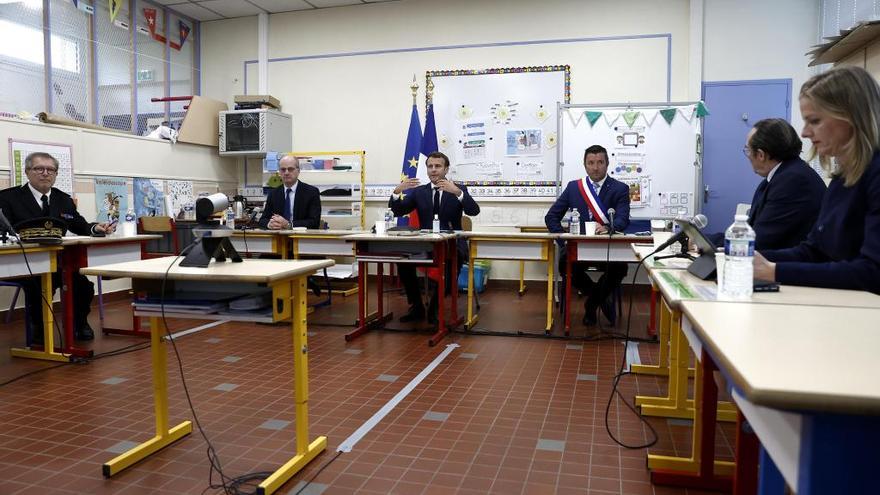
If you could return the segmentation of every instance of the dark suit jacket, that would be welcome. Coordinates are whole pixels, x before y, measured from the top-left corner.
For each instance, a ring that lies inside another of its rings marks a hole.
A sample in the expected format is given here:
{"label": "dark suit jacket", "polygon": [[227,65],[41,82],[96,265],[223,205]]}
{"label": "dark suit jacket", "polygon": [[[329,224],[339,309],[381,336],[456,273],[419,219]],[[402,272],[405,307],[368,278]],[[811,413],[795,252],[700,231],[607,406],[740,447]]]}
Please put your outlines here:
{"label": "dark suit jacket", "polygon": [[880,153],[876,153],[857,184],[846,188],[841,178],[833,178],[825,195],[816,221],[806,240],[795,247],[787,249],[760,251],[767,259],[776,263],[776,280],[783,284],[829,288],[863,290],[880,294]]}
{"label": "dark suit jacket", "polygon": [[[0,191],[0,207],[7,218],[13,226],[22,221],[43,216],[42,209],[35,199],[29,187],[26,184],[22,186],[17,186]],[[78,235],[88,236],[92,234],[92,227],[96,224],[87,222],[78,212],[72,198],[64,192],[53,187],[50,196],[50,216],[64,220],[67,224],[67,229]]]}
{"label": "dark suit jacket", "polygon": [[[316,229],[320,228],[321,212],[321,202],[319,192],[317,188],[298,180],[294,200],[293,218],[291,218],[291,227],[305,227],[309,229]],[[263,228],[268,228],[269,221],[274,214],[282,215],[285,199],[285,185],[271,190],[267,197],[265,208],[259,221],[259,225]]]}
{"label": "dark suit jacket", "polygon": [[825,183],[807,163],[798,158],[781,163],[769,183],[761,183],[755,193],[749,215],[749,222],[756,233],[755,249],[781,249],[795,246],[806,238],[817,218],[826,189]]}
{"label": "dark suit jacket", "polygon": [[[584,222],[589,220],[589,209],[586,202],[580,192],[578,184],[579,180],[573,180],[568,183],[565,189],[550,208],[545,216],[545,223],[550,233],[559,233],[564,232],[561,221],[570,208],[575,208],[579,211],[582,233]],[[599,199],[606,209],[611,208],[615,209],[614,227],[616,232],[622,232],[629,226],[630,206],[630,199],[628,186],[608,175],[599,193]]]}
{"label": "dark suit jacket", "polygon": [[[430,229],[433,221],[433,192],[431,182],[405,191],[402,198],[396,200],[392,197],[389,201],[388,206],[397,217],[404,216],[416,209],[418,215],[421,228]],[[480,210],[479,206],[470,195],[465,185],[456,184],[464,193],[461,201],[451,194],[446,192],[442,193],[440,209],[438,216],[441,230],[462,230],[462,215],[475,216],[479,214]],[[459,239],[459,250],[466,252],[466,244],[463,239]]]}

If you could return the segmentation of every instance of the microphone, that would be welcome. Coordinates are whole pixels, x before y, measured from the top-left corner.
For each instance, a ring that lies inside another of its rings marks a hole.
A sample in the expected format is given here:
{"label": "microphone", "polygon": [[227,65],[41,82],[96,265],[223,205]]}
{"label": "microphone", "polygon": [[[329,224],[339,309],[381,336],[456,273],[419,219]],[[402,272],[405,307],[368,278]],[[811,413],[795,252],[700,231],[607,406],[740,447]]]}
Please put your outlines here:
{"label": "microphone", "polygon": [[0,208],[0,228],[8,232],[13,235],[18,236],[15,230]]}
{"label": "microphone", "polygon": [[252,211],[252,212],[247,222],[243,225],[242,230],[244,230],[248,228],[254,221],[258,215],[262,212],[262,208],[260,207],[255,207]]}
{"label": "microphone", "polygon": [[[685,231],[681,230],[654,250],[654,252],[659,252],[671,245],[682,240],[686,235]],[[704,228],[708,223],[706,215],[698,214],[687,221],[689,223],[698,229]]]}
{"label": "microphone", "polygon": [[608,230],[609,236],[614,234],[615,233],[614,226],[614,216],[616,212],[617,211],[613,208],[608,208],[607,213],[609,217],[610,222],[609,223],[609,228]]}

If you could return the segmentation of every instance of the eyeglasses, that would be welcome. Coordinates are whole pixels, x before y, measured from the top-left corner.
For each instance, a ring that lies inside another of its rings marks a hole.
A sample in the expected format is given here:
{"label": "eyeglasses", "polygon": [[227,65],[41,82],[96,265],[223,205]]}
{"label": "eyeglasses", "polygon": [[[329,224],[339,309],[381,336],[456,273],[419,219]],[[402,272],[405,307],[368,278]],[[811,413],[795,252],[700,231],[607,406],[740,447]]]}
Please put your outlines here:
{"label": "eyeglasses", "polygon": [[744,146],[742,150],[744,156],[749,157],[751,156],[751,151],[749,147],[748,146]]}
{"label": "eyeglasses", "polygon": [[37,174],[48,175],[54,175],[58,172],[56,168],[44,167],[33,167],[29,169]]}
{"label": "eyeglasses", "polygon": [[294,172],[300,169],[298,168],[300,167],[279,167],[278,171],[282,173],[289,172]]}

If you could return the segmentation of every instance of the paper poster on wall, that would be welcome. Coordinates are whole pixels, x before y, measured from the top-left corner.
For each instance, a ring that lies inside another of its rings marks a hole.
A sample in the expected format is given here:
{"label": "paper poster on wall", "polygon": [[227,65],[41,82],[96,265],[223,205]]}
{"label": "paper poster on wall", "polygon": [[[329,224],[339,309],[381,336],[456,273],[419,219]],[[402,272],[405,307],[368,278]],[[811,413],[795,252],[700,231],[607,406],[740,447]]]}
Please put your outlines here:
{"label": "paper poster on wall", "polygon": [[481,162],[492,158],[490,155],[489,137],[487,121],[482,119],[476,119],[467,121],[461,123],[459,130],[459,136],[456,144],[455,153],[456,162],[461,164]]}
{"label": "paper poster on wall", "polygon": [[630,199],[630,208],[642,208],[650,206],[650,177],[638,177],[640,178],[625,179],[627,178],[617,179],[629,187]]}
{"label": "paper poster on wall", "polygon": [[28,182],[25,171],[27,155],[36,152],[43,152],[49,154],[58,161],[58,169],[54,186],[73,197],[73,180],[72,147],[64,144],[17,140],[13,138],[8,139],[12,164],[12,186],[23,185]]}
{"label": "paper poster on wall", "polygon": [[521,156],[540,155],[542,151],[542,129],[536,128],[531,128],[527,129],[508,129],[506,132],[506,155],[511,156]]}
{"label": "paper poster on wall", "polygon": [[491,161],[487,162],[458,164],[453,164],[450,169],[449,178],[455,180],[465,180],[461,178],[467,178],[466,180],[485,181],[496,181],[501,180],[503,172],[501,162],[496,162]]}
{"label": "paper poster on wall", "polygon": [[183,209],[185,205],[194,202],[193,185],[191,181],[173,180],[168,180],[166,184],[167,186],[167,199],[169,215],[176,217]]}
{"label": "paper poster on wall", "polygon": [[135,178],[133,184],[134,206],[135,212],[137,217],[148,216],[165,216],[164,187],[164,181],[159,179]]}
{"label": "paper poster on wall", "polygon": [[629,127],[623,126],[619,126],[615,128],[616,138],[615,149],[634,149],[643,147],[646,143],[645,132],[645,126],[639,126]]}
{"label": "paper poster on wall", "polygon": [[95,177],[95,195],[96,209],[97,213],[96,218],[99,222],[110,222],[116,220],[128,210],[128,202],[127,179],[118,177]]}
{"label": "paper poster on wall", "polygon": [[523,160],[515,162],[516,174],[516,181],[538,181],[543,179],[543,170],[544,164],[543,160]]}
{"label": "paper poster on wall", "polygon": [[611,172],[615,175],[630,175],[641,174],[645,172],[645,153],[641,151],[618,150],[614,152],[612,157]]}

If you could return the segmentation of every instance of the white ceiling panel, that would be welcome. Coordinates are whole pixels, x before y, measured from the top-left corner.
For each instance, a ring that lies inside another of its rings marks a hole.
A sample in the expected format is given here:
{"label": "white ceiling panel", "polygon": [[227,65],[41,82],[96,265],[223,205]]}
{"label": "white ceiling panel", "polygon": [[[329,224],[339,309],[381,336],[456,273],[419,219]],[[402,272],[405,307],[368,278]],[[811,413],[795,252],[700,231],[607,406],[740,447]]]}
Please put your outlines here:
{"label": "white ceiling panel", "polygon": [[308,0],[311,4],[318,8],[335,7],[342,6],[363,4],[363,2],[359,0]]}
{"label": "white ceiling panel", "polygon": [[223,16],[208,10],[194,3],[185,3],[171,6],[172,9],[193,19],[201,21],[208,21],[221,19],[225,18]]}
{"label": "white ceiling panel", "polygon": [[206,0],[206,1],[197,2],[202,6],[218,13],[227,18],[250,16],[255,16],[264,11],[261,8],[247,1],[241,0]]}
{"label": "white ceiling panel", "polygon": [[172,6],[170,5],[189,3],[189,0],[150,0],[151,2],[163,5]]}
{"label": "white ceiling panel", "polygon": [[305,1],[303,0],[249,0],[253,3],[271,13],[276,13],[292,11],[313,9],[314,7]]}

